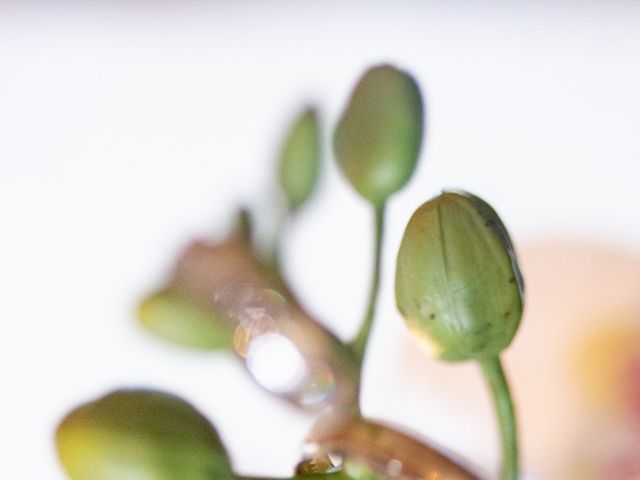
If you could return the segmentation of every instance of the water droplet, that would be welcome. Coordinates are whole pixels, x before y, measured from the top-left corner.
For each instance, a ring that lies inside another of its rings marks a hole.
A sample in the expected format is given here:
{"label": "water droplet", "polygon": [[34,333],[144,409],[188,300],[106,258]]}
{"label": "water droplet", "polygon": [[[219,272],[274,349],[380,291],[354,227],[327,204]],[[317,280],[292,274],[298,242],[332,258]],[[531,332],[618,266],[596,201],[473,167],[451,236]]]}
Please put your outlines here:
{"label": "water droplet", "polygon": [[403,465],[401,461],[397,459],[391,459],[387,464],[386,468],[386,472],[388,476],[394,477],[398,476],[402,471],[402,469]]}
{"label": "water droplet", "polygon": [[315,442],[305,442],[302,447],[302,453],[305,458],[314,457],[312,456],[316,455],[319,450],[320,446]]}
{"label": "water droplet", "polygon": [[339,471],[341,465],[335,463],[331,455],[324,453],[323,454],[312,456],[305,459],[298,464],[296,468],[296,475],[323,474]]}
{"label": "water droplet", "polygon": [[337,453],[329,452],[327,454],[329,458],[333,464],[336,468],[341,468],[342,464],[343,464],[344,460],[343,456]]}
{"label": "water droplet", "polygon": [[296,392],[307,377],[305,360],[299,351],[291,341],[279,333],[268,333],[254,338],[249,344],[246,353],[246,361],[247,367],[256,381],[268,390],[277,394],[291,395]]}
{"label": "water droplet", "polygon": [[287,326],[297,325],[295,321],[296,310],[291,308],[284,297],[274,290],[256,288],[252,290],[246,288],[239,293],[239,303],[234,306],[233,316],[239,324],[236,328],[234,339],[234,346],[239,355],[245,358],[247,368],[258,383],[273,393],[284,396],[304,407],[315,407],[326,404],[333,398],[336,388],[335,373],[323,359],[305,357],[299,347],[291,339],[297,336],[289,337]]}
{"label": "water droplet", "polygon": [[272,300],[276,302],[281,305],[287,305],[287,301],[284,296],[275,290],[271,289],[266,289],[262,290],[262,295],[268,299]]}
{"label": "water droplet", "polygon": [[336,386],[335,376],[331,368],[325,362],[318,360],[313,360],[307,364],[307,374],[304,382],[296,395],[299,403],[304,406],[312,407],[324,404],[331,400],[335,392]]}

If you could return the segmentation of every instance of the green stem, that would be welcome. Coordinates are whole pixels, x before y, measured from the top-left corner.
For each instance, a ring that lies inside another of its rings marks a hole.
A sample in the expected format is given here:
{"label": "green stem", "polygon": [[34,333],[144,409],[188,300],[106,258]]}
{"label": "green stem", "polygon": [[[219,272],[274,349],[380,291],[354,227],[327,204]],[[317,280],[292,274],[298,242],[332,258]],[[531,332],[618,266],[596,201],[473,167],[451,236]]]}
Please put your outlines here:
{"label": "green stem", "polygon": [[501,480],[517,480],[519,475],[519,461],[517,431],[516,421],[513,403],[507,380],[500,360],[499,356],[480,361],[483,373],[492,395],[495,409],[499,424],[501,433],[502,453],[502,462]]}
{"label": "green stem", "polygon": [[375,207],[375,235],[374,258],[374,266],[369,295],[368,305],[365,317],[357,336],[351,345],[353,351],[360,365],[362,364],[368,338],[372,327],[379,290],[380,282],[381,259],[383,240],[385,203]]}

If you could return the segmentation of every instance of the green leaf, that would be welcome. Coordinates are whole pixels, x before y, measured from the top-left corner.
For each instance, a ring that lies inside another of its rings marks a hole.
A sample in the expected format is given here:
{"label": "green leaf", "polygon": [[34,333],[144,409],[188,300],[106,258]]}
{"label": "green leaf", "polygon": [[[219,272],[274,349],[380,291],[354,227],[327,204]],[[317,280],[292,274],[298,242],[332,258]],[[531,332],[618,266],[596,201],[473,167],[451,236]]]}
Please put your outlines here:
{"label": "green leaf", "polygon": [[200,306],[171,289],[159,291],[147,297],[140,305],[137,312],[139,322],[145,328],[163,339],[186,346],[203,349],[233,349],[233,343],[234,327],[224,318],[213,311]]}
{"label": "green leaf", "polygon": [[58,455],[66,472],[72,480],[196,480],[231,479],[235,478],[225,450],[214,428],[194,407],[177,397],[161,392],[145,390],[119,390],[77,408],[65,417],[57,429],[56,436]]}
{"label": "green leaf", "polygon": [[307,200],[312,193],[317,183],[320,160],[320,140],[318,115],[314,109],[308,108],[299,115],[292,126],[286,138],[280,154],[279,175],[281,185],[291,209],[296,210]]}
{"label": "green leaf", "polygon": [[410,329],[441,359],[452,361],[488,358],[497,355],[510,344],[519,326],[523,308],[523,282],[510,239],[502,222],[494,210],[480,198],[464,192],[445,192],[416,209],[407,226],[398,253],[395,284],[396,302]]}
{"label": "green leaf", "polygon": [[356,190],[369,201],[375,205],[382,205],[390,195],[402,188],[409,180],[415,168],[421,147],[423,126],[423,106],[420,91],[414,79],[407,73],[388,65],[383,65],[372,68],[366,72],[357,85],[335,131],[334,140],[334,149],[339,166]]}

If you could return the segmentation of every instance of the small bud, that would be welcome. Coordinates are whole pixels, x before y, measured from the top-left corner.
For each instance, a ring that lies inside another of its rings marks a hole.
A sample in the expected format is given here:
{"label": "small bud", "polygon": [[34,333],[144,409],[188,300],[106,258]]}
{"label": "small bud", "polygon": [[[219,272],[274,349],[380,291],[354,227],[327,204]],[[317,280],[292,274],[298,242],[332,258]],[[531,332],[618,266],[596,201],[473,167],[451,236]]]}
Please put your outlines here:
{"label": "small bud", "polygon": [[215,430],[207,420],[189,404],[175,396],[159,392],[142,390],[119,390],[79,407],[66,416],[58,428],[56,435],[58,454],[66,472],[72,480],[121,480],[126,479],[171,480],[179,479],[208,480],[215,478],[235,479],[225,450]]}
{"label": "small bud", "polygon": [[343,172],[358,192],[369,201],[378,206],[385,202],[388,197],[406,184],[414,171],[421,145],[423,126],[423,106],[420,92],[416,83],[410,75],[389,65],[383,65],[368,70],[356,86],[349,103],[338,124],[334,138],[334,148],[338,163]]}
{"label": "small bud", "polygon": [[465,192],[445,192],[421,205],[412,216],[406,228],[398,254],[395,286],[397,306],[412,331],[441,359],[451,361],[487,358],[497,355],[510,344],[520,323],[523,307],[523,281],[508,233],[495,211],[483,200]]}
{"label": "small bud", "polygon": [[320,144],[318,118],[315,110],[308,108],[297,118],[290,130],[280,154],[279,176],[281,185],[291,209],[295,210],[305,202],[314,190],[317,182],[320,158]]}
{"label": "small bud", "polygon": [[166,340],[189,347],[212,350],[219,349],[226,349],[231,350],[233,346],[234,326],[226,319],[212,310],[199,305],[193,301],[185,298],[179,293],[167,288],[152,294],[143,300],[138,309],[137,314],[139,322],[145,329]]}

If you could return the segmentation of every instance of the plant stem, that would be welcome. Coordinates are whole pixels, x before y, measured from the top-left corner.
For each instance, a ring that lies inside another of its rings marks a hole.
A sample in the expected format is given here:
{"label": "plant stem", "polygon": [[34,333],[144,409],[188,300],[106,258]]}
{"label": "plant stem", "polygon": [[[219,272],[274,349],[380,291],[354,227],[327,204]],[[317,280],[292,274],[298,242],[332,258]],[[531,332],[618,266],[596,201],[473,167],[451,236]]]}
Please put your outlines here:
{"label": "plant stem", "polygon": [[282,275],[282,246],[284,239],[284,233],[291,219],[292,213],[289,209],[281,209],[273,223],[274,228],[263,255],[263,260],[266,265],[279,275]]}
{"label": "plant stem", "polygon": [[517,428],[513,402],[506,377],[499,356],[495,356],[481,361],[480,362],[483,373],[492,395],[495,409],[501,433],[502,453],[502,461],[501,480],[517,480],[519,475],[519,462]]}
{"label": "plant stem", "polygon": [[[343,472],[335,472],[333,473],[313,474],[301,475],[297,475],[289,480],[353,480],[353,477],[349,476]],[[281,478],[252,477],[243,477],[236,477],[240,480],[288,480]]]}
{"label": "plant stem", "polygon": [[374,265],[367,310],[359,332],[357,336],[351,345],[353,351],[360,365],[362,364],[368,338],[372,327],[379,290],[380,282],[381,259],[384,231],[384,221],[385,203],[374,207],[375,221],[375,228]]}

